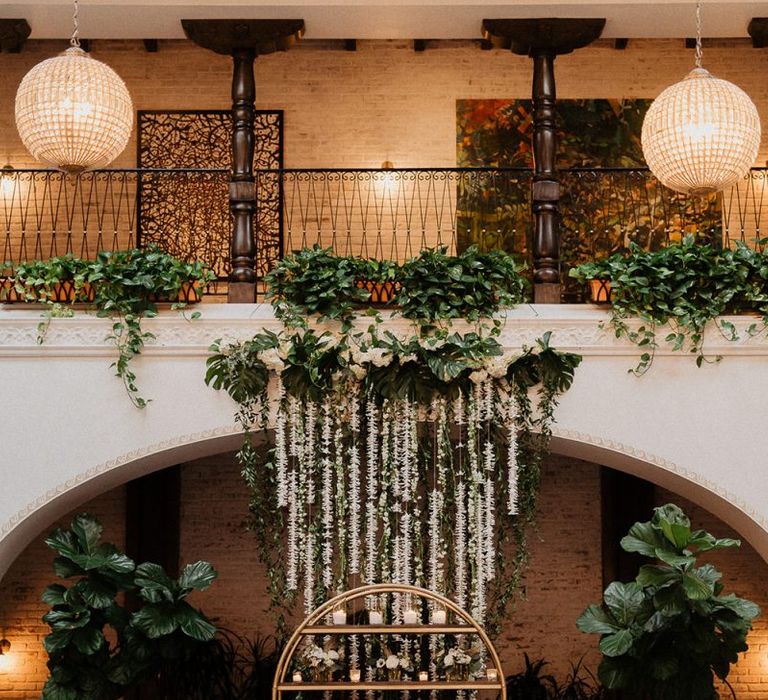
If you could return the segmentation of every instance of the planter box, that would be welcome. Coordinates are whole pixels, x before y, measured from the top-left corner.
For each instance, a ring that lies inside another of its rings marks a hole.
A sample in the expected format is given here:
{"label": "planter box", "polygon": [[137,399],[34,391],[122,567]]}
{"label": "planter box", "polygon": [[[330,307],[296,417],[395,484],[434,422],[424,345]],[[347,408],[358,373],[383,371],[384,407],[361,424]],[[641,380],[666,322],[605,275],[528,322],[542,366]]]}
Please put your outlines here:
{"label": "planter box", "polygon": [[611,281],[607,279],[593,279],[589,281],[590,302],[596,304],[607,304],[611,302],[612,293],[611,286]]}
{"label": "planter box", "polygon": [[76,289],[74,281],[68,280],[56,284],[51,288],[40,289],[32,287],[26,288],[24,292],[18,292],[15,287],[15,280],[6,277],[0,279],[0,302],[7,303],[42,303],[50,301],[55,303],[70,304],[78,302],[83,303],[93,302],[94,297],[94,290],[91,284],[86,283],[80,289]]}
{"label": "planter box", "polygon": [[370,280],[357,280],[355,284],[357,288],[367,290],[370,294],[370,304],[375,306],[378,305],[386,305],[391,304],[396,297],[401,287],[400,283],[396,281],[379,282]]}

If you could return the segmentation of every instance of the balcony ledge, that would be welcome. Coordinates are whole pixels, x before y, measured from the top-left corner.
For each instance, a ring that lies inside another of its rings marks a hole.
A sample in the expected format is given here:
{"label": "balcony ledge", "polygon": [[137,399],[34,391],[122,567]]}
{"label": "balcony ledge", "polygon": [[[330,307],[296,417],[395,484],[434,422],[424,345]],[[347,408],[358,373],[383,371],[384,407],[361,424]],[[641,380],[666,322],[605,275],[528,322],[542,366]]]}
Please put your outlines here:
{"label": "balcony ledge", "polygon": [[[585,356],[616,355],[638,355],[639,349],[625,339],[617,339],[608,324],[610,315],[607,307],[591,305],[536,305],[530,304],[506,311],[499,316],[503,323],[501,341],[505,347],[532,346],[545,332],[552,331],[552,345],[561,350],[577,352]],[[143,320],[143,328],[155,334],[157,340],[148,342],[143,354],[147,356],[206,356],[212,342],[224,335],[246,338],[263,329],[277,331],[282,327],[268,304],[212,304],[203,303],[182,313],[169,308],[161,310],[156,318]],[[23,305],[0,305],[0,356],[110,356],[115,350],[106,339],[112,323],[82,310],[76,310],[73,317],[52,319],[43,344],[37,343],[38,327],[42,319],[42,306]],[[729,342],[712,323],[706,332],[704,345],[707,355],[768,356],[768,342],[765,336],[750,337],[745,331],[750,325],[762,323],[758,315],[724,316],[739,332],[739,340]],[[384,328],[407,335],[412,324],[391,311],[383,311]],[[686,352],[674,352],[662,341],[669,329],[661,328],[657,334],[660,344],[656,356],[671,355],[690,361]],[[453,325],[458,332],[471,327],[461,321]],[[200,311],[201,318],[191,320],[190,313]],[[371,320],[366,318],[359,322],[363,330]],[[329,323],[322,326],[333,328]]]}

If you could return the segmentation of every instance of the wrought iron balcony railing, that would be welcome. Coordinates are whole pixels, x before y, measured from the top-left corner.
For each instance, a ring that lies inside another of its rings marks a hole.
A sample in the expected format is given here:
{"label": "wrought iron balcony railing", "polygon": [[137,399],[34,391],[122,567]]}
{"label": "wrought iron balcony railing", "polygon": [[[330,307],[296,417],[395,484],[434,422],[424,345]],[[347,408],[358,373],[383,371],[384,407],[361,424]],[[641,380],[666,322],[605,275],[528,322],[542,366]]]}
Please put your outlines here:
{"label": "wrought iron balcony railing", "polygon": [[[532,229],[531,198],[532,171],[516,169],[437,169],[393,170],[264,170],[256,172],[256,270],[260,277],[286,252],[315,244],[336,249],[337,253],[404,260],[426,247],[444,245],[453,252],[474,243],[486,248],[502,247],[530,263]],[[13,262],[68,253],[89,257],[100,251],[156,242],[178,257],[208,261],[222,282],[230,272],[231,220],[228,205],[228,170],[101,170],[69,176],[54,170],[16,170],[0,174],[0,261]],[[645,169],[574,169],[561,172],[560,222],[562,280],[570,266],[626,248],[631,240],[648,249],[666,245],[689,233],[729,246],[738,240],[753,246],[760,245],[762,217],[768,205],[768,169],[755,169],[731,191],[704,199],[689,198],[666,189]],[[580,292],[565,285],[564,300],[578,300]]]}

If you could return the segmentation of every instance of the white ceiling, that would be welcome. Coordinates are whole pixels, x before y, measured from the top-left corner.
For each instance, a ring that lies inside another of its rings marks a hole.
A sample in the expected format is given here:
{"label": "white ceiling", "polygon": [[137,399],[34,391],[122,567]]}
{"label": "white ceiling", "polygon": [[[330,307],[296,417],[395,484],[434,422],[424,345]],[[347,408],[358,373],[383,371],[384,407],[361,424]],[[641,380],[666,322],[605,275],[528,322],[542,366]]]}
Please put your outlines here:
{"label": "white ceiling", "polygon": [[[184,38],[179,19],[246,18],[303,18],[306,22],[306,39],[394,39],[403,38],[442,39],[480,38],[482,18],[529,17],[606,17],[607,22],[603,37],[652,38],[693,36],[695,32],[694,13],[695,3],[666,0],[604,0],[600,2],[582,2],[578,0],[483,0],[479,2],[467,0],[304,0],[168,0],[159,3],[147,0],[80,0],[81,36],[92,39],[123,38],[131,39],[152,38],[159,39]],[[20,0],[0,3],[0,18],[26,18],[32,28],[32,38],[67,38],[71,32],[72,0]],[[752,17],[768,15],[768,2],[746,2],[742,0],[704,0],[703,11],[704,37],[747,37],[747,24]]]}

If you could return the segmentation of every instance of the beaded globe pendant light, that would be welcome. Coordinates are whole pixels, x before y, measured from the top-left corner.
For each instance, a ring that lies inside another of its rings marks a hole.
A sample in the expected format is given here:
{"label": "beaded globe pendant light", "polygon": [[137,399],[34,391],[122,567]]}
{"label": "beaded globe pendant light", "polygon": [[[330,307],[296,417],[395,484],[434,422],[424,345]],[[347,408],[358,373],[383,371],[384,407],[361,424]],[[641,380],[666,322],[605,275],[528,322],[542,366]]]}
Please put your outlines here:
{"label": "beaded globe pendant light", "polygon": [[760,119],[756,107],[746,93],[734,84],[714,77],[702,67],[701,1],[696,4],[697,31],[695,67],[684,80],[665,89],[650,106],[643,123],[641,137],[643,154],[652,173],[667,187],[686,194],[703,195],[728,188],[744,177],[754,163],[760,143],[761,133]]}
{"label": "beaded globe pendant light", "polygon": [[110,67],[90,57],[80,46],[79,37],[78,0],[74,0],[73,32],[68,49],[58,56],[45,60],[31,69],[22,80],[16,95],[15,108],[16,124],[23,143],[35,158],[68,172],[79,172],[86,169],[106,166],[122,152],[129,140],[133,124],[133,105],[125,83]]}

